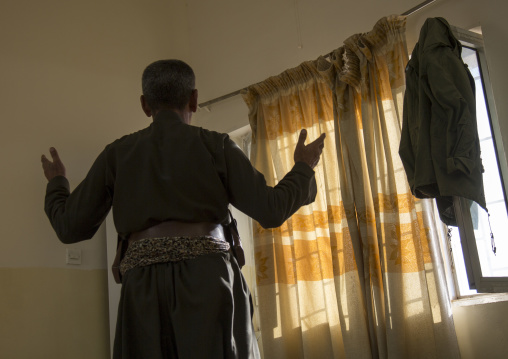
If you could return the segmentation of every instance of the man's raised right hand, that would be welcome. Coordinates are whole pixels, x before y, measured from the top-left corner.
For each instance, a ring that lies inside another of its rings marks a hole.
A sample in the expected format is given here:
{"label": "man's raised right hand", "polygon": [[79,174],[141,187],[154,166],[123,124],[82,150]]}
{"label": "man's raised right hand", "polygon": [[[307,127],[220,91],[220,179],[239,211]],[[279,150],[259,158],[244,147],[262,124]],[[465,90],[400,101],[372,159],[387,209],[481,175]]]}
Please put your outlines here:
{"label": "man's raised right hand", "polygon": [[324,140],[327,134],[322,133],[318,139],[307,145],[305,145],[305,141],[307,137],[307,132],[304,128],[300,133],[299,139],[295,149],[294,156],[294,162],[303,162],[307,164],[313,169],[318,163],[320,159],[321,154],[324,147]]}

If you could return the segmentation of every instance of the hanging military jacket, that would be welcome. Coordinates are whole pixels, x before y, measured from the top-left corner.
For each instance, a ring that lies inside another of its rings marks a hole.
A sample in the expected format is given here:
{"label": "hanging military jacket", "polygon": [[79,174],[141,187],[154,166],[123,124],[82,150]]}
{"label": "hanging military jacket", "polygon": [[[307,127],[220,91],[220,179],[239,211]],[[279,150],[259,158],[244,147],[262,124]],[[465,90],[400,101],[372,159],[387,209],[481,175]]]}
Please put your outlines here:
{"label": "hanging military jacket", "polygon": [[453,34],[447,21],[442,18],[428,18],[422,27],[419,38],[406,69],[406,90],[404,98],[403,123],[399,152],[413,195],[418,198],[436,198],[441,220],[448,225],[457,225],[453,208],[453,195],[473,200],[486,210],[482,175],[483,171],[477,127],[474,79],[461,58],[462,45]]}

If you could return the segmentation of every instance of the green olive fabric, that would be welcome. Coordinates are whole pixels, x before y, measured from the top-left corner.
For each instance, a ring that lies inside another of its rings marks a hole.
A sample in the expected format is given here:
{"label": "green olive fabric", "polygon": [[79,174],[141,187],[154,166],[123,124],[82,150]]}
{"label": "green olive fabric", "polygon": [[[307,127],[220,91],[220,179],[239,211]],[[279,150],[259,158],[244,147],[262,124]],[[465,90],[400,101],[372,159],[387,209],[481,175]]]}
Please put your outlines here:
{"label": "green olive fabric", "polygon": [[403,123],[399,151],[413,195],[418,198],[436,198],[441,220],[448,225],[457,225],[453,208],[453,196],[463,197],[476,202],[486,210],[482,175],[483,171],[477,127],[474,79],[461,57],[462,46],[453,34],[447,21],[442,18],[428,18],[422,28],[419,39],[406,68],[406,90],[404,98]]}
{"label": "green olive fabric", "polygon": [[147,128],[119,139],[107,146],[95,161],[85,179],[70,193],[68,180],[64,177],[56,177],[48,183],[45,201],[45,211],[59,238],[67,244],[91,238],[98,229],[112,206],[115,227],[121,237],[127,237],[130,233],[142,230],[167,220],[177,220],[187,222],[227,223],[229,203],[257,221],[265,228],[278,227],[303,205],[313,202],[317,192],[314,172],[307,164],[298,162],[275,187],[267,186],[264,176],[255,169],[239,147],[226,135],[185,124],[174,111],[161,111],[156,115],[152,124]]}
{"label": "green olive fabric", "polygon": [[[142,230],[164,221],[227,223],[229,203],[259,222],[264,227],[278,227],[302,206],[314,202],[317,190],[314,172],[306,163],[298,162],[275,187],[267,185],[264,176],[254,168],[238,146],[226,135],[185,124],[174,111],[160,111],[148,128],[120,138],[106,147],[97,158],[85,178],[71,193],[67,179],[61,176],[53,178],[47,185],[45,211],[60,240],[65,243],[73,243],[92,238],[112,207],[115,226],[120,238],[126,239],[130,233]],[[252,307],[249,290],[236,261],[229,252],[208,254],[192,259],[137,267],[128,271],[123,279],[114,349],[114,359],[211,358],[258,359],[259,353],[251,321]]]}
{"label": "green olive fabric", "polygon": [[199,358],[222,359],[259,359],[260,355],[251,319],[252,307],[249,289],[233,256],[228,252],[207,254],[194,259],[152,265],[135,268],[128,271],[123,280],[114,347],[114,359],[139,359],[143,358],[158,359],[192,359]]}

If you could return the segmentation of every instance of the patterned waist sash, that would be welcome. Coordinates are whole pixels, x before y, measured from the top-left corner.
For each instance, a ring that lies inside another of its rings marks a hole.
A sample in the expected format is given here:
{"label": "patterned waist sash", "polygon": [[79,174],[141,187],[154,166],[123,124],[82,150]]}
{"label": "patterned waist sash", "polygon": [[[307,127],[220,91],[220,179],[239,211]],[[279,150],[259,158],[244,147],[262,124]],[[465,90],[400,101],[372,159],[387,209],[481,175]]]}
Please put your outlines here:
{"label": "patterned waist sash", "polygon": [[210,237],[162,237],[160,238],[148,238],[135,241],[130,244],[125,255],[120,264],[120,272],[123,276],[127,271],[136,267],[145,266],[158,263],[174,262],[183,260],[192,259],[205,254],[223,252],[229,251],[230,246],[226,241]]}

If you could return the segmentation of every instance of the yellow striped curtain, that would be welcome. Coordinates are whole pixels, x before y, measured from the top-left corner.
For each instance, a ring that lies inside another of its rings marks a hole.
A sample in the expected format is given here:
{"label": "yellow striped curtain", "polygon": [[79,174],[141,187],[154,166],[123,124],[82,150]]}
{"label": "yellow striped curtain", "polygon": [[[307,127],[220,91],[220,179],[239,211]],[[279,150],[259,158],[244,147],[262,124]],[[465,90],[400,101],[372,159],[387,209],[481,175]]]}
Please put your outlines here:
{"label": "yellow striped curtain", "polygon": [[274,185],[293,167],[293,154],[300,130],[306,128],[310,142],[324,132],[327,136],[321,161],[315,169],[318,192],[315,203],[302,208],[280,228],[266,230],[254,223],[254,246],[262,348],[266,358],[459,358],[459,353],[443,274],[438,271],[441,261],[438,248],[432,206],[422,201],[416,201],[411,194],[398,153],[404,88],[404,69],[408,59],[405,38],[405,18],[394,16],[381,19],[369,33],[351,36],[328,60],[322,58],[308,62],[250,87],[244,95],[253,132],[251,159],[255,167],[263,173],[269,185]]}

